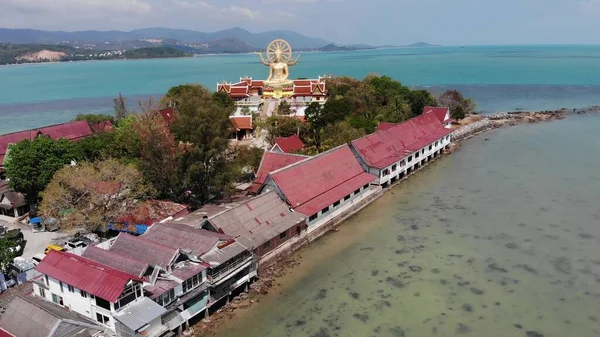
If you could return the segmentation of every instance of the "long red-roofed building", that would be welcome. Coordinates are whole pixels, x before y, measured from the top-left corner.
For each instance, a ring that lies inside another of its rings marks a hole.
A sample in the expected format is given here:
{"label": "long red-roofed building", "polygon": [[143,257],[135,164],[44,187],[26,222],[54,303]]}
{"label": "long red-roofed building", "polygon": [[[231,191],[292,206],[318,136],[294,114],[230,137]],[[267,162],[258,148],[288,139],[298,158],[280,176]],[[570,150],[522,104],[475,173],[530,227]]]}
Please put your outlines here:
{"label": "long red-roofed building", "polygon": [[363,167],[366,171],[378,177],[378,183],[382,185],[398,180],[430,160],[440,155],[443,149],[450,145],[450,134],[452,130],[445,128],[435,113],[425,113],[407,121],[385,128],[380,128],[374,133],[350,142],[352,150]]}
{"label": "long red-roofed building", "polygon": [[343,145],[334,149],[296,163],[270,173],[263,191],[269,191],[274,190],[294,211],[304,214],[309,217],[308,224],[312,225],[334,212],[348,203],[358,198],[370,189],[370,184],[378,178],[365,172],[347,145]]}
{"label": "long red-roofed building", "polygon": [[434,114],[438,119],[446,128],[450,128],[453,121],[451,117],[450,109],[447,107],[435,107],[425,106],[423,110],[423,114]]}
{"label": "long red-roofed building", "polygon": [[258,193],[266,181],[269,173],[295,163],[309,158],[309,156],[300,155],[284,153],[270,152],[264,152],[262,159],[256,174],[256,178],[252,185],[248,189],[247,191],[252,194]]}

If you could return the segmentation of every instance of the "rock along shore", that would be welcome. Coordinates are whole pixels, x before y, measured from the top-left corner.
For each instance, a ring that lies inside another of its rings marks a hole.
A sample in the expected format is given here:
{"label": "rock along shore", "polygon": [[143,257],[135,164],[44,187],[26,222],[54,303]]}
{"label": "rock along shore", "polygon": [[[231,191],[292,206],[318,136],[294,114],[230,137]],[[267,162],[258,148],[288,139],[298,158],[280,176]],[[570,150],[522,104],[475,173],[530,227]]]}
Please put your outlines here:
{"label": "rock along shore", "polygon": [[451,137],[454,142],[459,142],[473,137],[481,133],[494,129],[521,124],[532,123],[563,119],[572,114],[583,114],[600,112],[600,106],[593,106],[593,107],[582,109],[574,109],[570,110],[566,109],[542,111],[538,112],[509,112],[497,113],[486,115],[473,115],[469,116],[460,122],[460,126],[452,133]]}

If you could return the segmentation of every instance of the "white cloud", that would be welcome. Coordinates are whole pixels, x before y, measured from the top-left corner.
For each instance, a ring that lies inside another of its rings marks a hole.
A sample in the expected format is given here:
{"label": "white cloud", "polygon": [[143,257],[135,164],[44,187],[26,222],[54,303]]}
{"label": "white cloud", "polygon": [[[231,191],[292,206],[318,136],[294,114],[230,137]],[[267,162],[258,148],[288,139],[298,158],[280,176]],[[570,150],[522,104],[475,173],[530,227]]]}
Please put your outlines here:
{"label": "white cloud", "polygon": [[245,7],[241,7],[233,5],[228,6],[228,11],[232,13],[239,14],[248,18],[251,20],[259,20],[261,19],[260,12],[258,11],[254,11],[250,9]]}

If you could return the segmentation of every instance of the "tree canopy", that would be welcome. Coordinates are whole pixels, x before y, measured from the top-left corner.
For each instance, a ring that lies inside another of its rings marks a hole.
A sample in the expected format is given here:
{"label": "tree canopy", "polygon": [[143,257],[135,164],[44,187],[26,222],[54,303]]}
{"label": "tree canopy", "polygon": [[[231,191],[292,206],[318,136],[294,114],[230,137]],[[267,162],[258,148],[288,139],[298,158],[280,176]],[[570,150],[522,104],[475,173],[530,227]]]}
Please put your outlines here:
{"label": "tree canopy", "polygon": [[110,121],[113,124],[115,124],[115,117],[113,116],[102,114],[79,114],[71,121],[80,121],[84,120],[89,122],[90,123],[97,123],[106,121]]}
{"label": "tree canopy", "polygon": [[60,139],[55,141],[46,136],[39,136],[31,140],[24,140],[9,147],[9,154],[4,165],[7,177],[10,179],[10,185],[15,191],[24,193],[29,203],[33,204],[37,203],[40,194],[50,182],[55,172],[64,166],[72,163],[70,162],[80,160],[83,156],[77,145],[65,139]]}
{"label": "tree canopy", "polygon": [[463,118],[468,114],[473,113],[476,106],[475,102],[473,100],[465,98],[458,90],[447,90],[439,96],[438,100],[442,106],[446,106],[450,108],[452,118],[459,120]]}
{"label": "tree canopy", "polygon": [[114,159],[108,159],[103,161],[91,162],[84,161],[75,166],[65,166],[56,172],[50,184],[46,187],[40,209],[43,216],[57,218],[62,229],[70,229],[82,227],[89,230],[98,229],[115,220],[121,214],[131,208],[137,200],[144,200],[151,197],[155,194],[154,188],[145,182],[140,171],[133,164],[125,165]]}

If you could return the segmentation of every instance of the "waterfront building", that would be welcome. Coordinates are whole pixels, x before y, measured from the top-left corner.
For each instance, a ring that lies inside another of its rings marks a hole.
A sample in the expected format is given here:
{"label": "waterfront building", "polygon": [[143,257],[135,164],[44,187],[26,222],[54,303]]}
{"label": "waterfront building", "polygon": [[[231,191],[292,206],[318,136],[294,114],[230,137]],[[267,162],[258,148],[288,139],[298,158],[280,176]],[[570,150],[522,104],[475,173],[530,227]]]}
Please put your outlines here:
{"label": "waterfront building", "polygon": [[445,125],[441,122],[436,113],[430,112],[418,116],[401,123],[380,125],[377,132],[352,141],[350,146],[356,158],[365,171],[377,177],[376,183],[385,187],[403,178],[431,160],[438,157],[450,143],[450,134],[452,130],[445,128]]}
{"label": "waterfront building", "polygon": [[223,233],[232,237],[243,237],[249,245],[253,252],[259,257],[261,265],[285,251],[290,251],[293,243],[297,242],[301,234],[306,228],[305,215],[291,211],[288,206],[272,191],[244,202],[238,206],[207,219],[204,228]]}
{"label": "waterfront building", "polygon": [[452,124],[454,121],[451,117],[450,109],[447,107],[434,107],[426,106],[423,110],[423,114],[434,114],[438,119],[444,126],[446,128],[451,128]]}
{"label": "waterfront building", "polygon": [[266,181],[269,173],[276,170],[306,159],[310,157],[308,156],[286,153],[270,152],[265,152],[262,158],[258,169],[256,173],[256,178],[249,188],[246,191],[251,194],[256,194],[260,192],[260,190]]}
{"label": "waterfront building", "polygon": [[257,53],[262,63],[269,68],[269,77],[265,80],[255,80],[250,77],[241,77],[239,81],[234,83],[224,81],[217,84],[217,92],[225,93],[235,101],[237,109],[233,116],[257,114],[266,117],[275,115],[278,105],[284,101],[290,105],[290,111],[288,116],[304,119],[304,111],[309,104],[313,102],[324,104],[327,98],[326,76],[319,76],[315,79],[289,79],[289,67],[297,64],[299,56],[294,59],[292,55],[292,49],[288,42],[278,39],[271,42],[268,46],[264,58],[262,53]]}
{"label": "waterfront building", "polygon": [[269,152],[287,153],[291,153],[299,151],[304,148],[304,144],[298,135],[294,135],[287,137],[275,137],[275,143]]}
{"label": "waterfront building", "polygon": [[335,217],[355,203],[375,191],[370,184],[376,181],[377,177],[365,172],[354,156],[348,145],[343,145],[336,148],[274,171],[270,173],[263,188],[262,193],[273,191],[296,212],[301,213],[307,216],[308,230],[319,227],[323,223]]}
{"label": "waterfront building", "polygon": [[35,269],[42,274],[34,279],[34,295],[94,320],[105,328],[122,337],[139,336],[157,337],[188,325],[190,319],[201,314],[208,315],[208,309],[224,300],[228,301],[233,292],[245,290],[256,274],[257,264],[244,237],[235,238],[221,233],[204,230],[177,223],[155,223],[141,237],[122,233],[117,238],[95,246],[88,247],[81,256],[65,252],[50,252]]}
{"label": "waterfront building", "polygon": [[2,215],[17,218],[25,214],[29,211],[29,205],[26,200],[23,194],[19,192],[16,192],[9,188],[8,183],[4,184],[0,181],[0,215]]}

